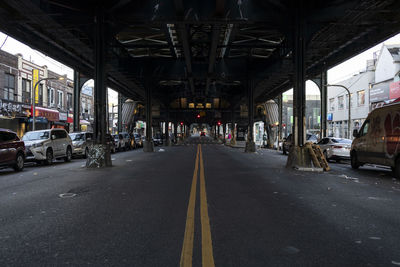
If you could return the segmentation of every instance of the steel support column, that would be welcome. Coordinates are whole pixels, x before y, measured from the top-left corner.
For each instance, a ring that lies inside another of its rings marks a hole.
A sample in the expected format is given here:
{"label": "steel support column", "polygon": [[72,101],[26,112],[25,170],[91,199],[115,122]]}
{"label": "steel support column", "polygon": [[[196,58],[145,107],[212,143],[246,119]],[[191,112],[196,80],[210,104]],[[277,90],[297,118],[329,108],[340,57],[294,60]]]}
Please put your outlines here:
{"label": "steel support column", "polygon": [[[283,126],[282,128],[283,118],[283,105],[282,92],[278,97],[278,119],[279,123],[278,130],[278,145],[282,138],[282,132]],[[278,151],[279,149],[279,144],[278,146]]]}
{"label": "steel support column", "polygon": [[118,116],[117,129],[118,133],[122,132],[122,110],[123,98],[121,94],[119,92],[118,95]]}
{"label": "steel support column", "polygon": [[320,88],[321,108],[321,119],[320,117],[321,125],[321,131],[320,138],[327,137],[327,97],[328,99],[327,90],[327,85],[326,87],[327,81],[327,71],[325,71],[321,73],[320,79],[320,83],[319,88]]}
{"label": "steel support column", "polygon": [[145,102],[146,122],[146,140],[143,147],[144,152],[153,152],[154,150],[154,145],[152,139],[152,93],[151,86],[148,82],[146,85],[145,97],[146,103]]}
{"label": "steel support column", "polygon": [[305,24],[302,18],[300,13],[301,7],[299,7],[299,10],[296,15],[295,30],[294,62],[295,67],[294,80],[294,99],[293,103],[294,117],[294,146],[303,146],[305,142],[305,111],[306,107],[305,102],[306,98],[305,73],[305,40],[304,36]]}
{"label": "steel support column", "polygon": [[105,25],[104,11],[102,7],[97,7],[95,17],[95,52],[94,50],[95,58],[95,79],[94,83],[95,87],[95,91],[94,95],[95,99],[95,114],[94,133],[97,144],[101,144],[105,151],[104,158],[104,162],[101,162],[100,165],[111,166],[111,158],[109,149],[106,145],[107,121],[107,99],[106,76],[106,66],[105,62],[106,56],[106,34]]}
{"label": "steel support column", "polygon": [[223,125],[223,142],[225,145],[226,141],[226,124],[225,123],[221,124]]}
{"label": "steel support column", "polygon": [[74,70],[74,90],[73,95],[74,93],[73,100],[73,131],[76,132],[80,131],[80,95],[81,91],[80,80],[80,74],[78,71]]}
{"label": "steel support column", "polygon": [[255,152],[256,150],[256,146],[254,140],[254,112],[254,90],[253,81],[250,79],[248,82],[247,88],[248,108],[248,131],[246,143],[245,152]]}

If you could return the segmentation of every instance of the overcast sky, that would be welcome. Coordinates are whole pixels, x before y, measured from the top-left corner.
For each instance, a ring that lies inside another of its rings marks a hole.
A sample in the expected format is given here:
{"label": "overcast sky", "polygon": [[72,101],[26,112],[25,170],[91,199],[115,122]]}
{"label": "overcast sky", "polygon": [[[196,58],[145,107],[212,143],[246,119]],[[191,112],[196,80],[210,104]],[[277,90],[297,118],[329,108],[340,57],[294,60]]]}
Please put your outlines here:
{"label": "overcast sky", "polygon": [[[73,71],[72,69],[36,50],[32,49],[28,46],[10,37],[6,38],[8,36],[0,32],[0,46],[2,45],[1,49],[12,54],[21,53],[25,59],[30,60],[39,65],[47,65],[50,70],[60,74],[66,74],[69,78],[73,79]],[[366,68],[366,61],[373,58],[373,53],[380,50],[383,43],[381,43],[350,59],[328,70],[328,83],[336,83],[347,78],[352,75]],[[386,44],[400,44],[400,34],[397,35],[383,42]],[[312,83],[307,83],[307,93],[311,94],[318,91],[318,88]]]}

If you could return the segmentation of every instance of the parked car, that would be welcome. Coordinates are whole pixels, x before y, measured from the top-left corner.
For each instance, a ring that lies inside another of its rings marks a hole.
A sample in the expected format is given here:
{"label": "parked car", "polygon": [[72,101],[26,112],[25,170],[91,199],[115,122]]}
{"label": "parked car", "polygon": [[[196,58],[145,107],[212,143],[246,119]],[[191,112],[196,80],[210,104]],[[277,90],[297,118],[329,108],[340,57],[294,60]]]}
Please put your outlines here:
{"label": "parked car", "polygon": [[372,111],[365,120],[359,131],[354,130],[353,134],[354,138],[351,148],[351,165],[355,170],[366,163],[381,165],[391,167],[394,173],[395,177],[400,178],[400,103],[396,103],[383,106]]}
{"label": "parked car", "polygon": [[63,158],[66,162],[71,161],[72,157],[72,141],[65,129],[46,129],[48,130],[32,131],[28,132],[24,135],[22,139],[25,143],[26,159],[28,161],[42,162],[48,165],[52,164],[54,159]]}
{"label": "parked car", "polygon": [[[284,140],[282,144],[282,151],[285,156],[289,150],[289,149],[292,144],[292,134],[288,134],[290,135],[285,139]],[[312,134],[306,134],[306,142],[318,143],[318,139],[316,135]]]}
{"label": "parked car", "polygon": [[326,137],[321,140],[321,141],[317,143],[320,147],[327,161],[334,160],[338,162],[343,159],[350,159],[350,152],[352,141],[353,140],[340,138],[330,137]]}
{"label": "parked car", "polygon": [[5,129],[0,129],[0,167],[12,167],[15,171],[19,171],[23,170],[25,158],[25,146],[23,141],[21,141],[15,132]]}
{"label": "parked car", "polygon": [[156,134],[153,138],[153,142],[155,146],[162,145],[163,143],[162,137],[161,134],[157,133],[159,134]]}
{"label": "parked car", "polygon": [[115,135],[111,135],[114,141],[114,144],[116,151],[120,151],[121,149],[120,139],[118,134],[113,134]]}
{"label": "parked car", "polygon": [[133,148],[134,146],[134,141],[129,134],[130,133],[125,132],[121,132],[120,134],[119,132],[119,140],[120,138],[119,145],[119,150],[121,150],[121,149],[125,151]]}
{"label": "parked car", "polygon": [[137,133],[133,133],[133,137],[135,142],[135,147],[143,147],[143,142],[140,134]]}
{"label": "parked car", "polygon": [[93,133],[87,132],[73,132],[75,133],[70,133],[69,135],[72,141],[73,151],[73,155],[79,156],[83,156],[86,159],[89,152],[89,147],[94,144],[93,135]]}

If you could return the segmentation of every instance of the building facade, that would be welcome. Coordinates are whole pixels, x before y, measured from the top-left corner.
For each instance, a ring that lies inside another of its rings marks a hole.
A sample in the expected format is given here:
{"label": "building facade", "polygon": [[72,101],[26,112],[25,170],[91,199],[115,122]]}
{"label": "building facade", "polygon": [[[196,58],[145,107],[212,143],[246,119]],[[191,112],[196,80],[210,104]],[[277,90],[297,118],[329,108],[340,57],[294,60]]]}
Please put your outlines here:
{"label": "building facade", "polygon": [[[0,50],[0,128],[11,129],[21,136],[27,131],[32,130],[32,110],[33,100],[35,100],[36,129],[45,129],[57,127],[64,128],[68,131],[73,130],[73,80],[67,78],[67,76],[58,74],[50,70],[45,66],[40,66],[23,58],[22,54],[13,55]],[[87,127],[93,120],[93,93],[81,92],[81,123]],[[32,81],[32,69],[39,69],[39,79],[48,78],[54,78],[50,80],[44,80],[37,84],[36,88]]]}
{"label": "building facade", "polygon": [[[328,112],[327,110],[328,118],[328,135],[340,138],[345,138],[352,139],[352,131],[355,129],[359,129],[367,116],[369,112],[369,93],[370,87],[374,80],[374,76],[375,64],[374,60],[369,60],[367,64],[367,68],[363,71],[343,81],[334,84],[345,86],[350,92],[350,103],[349,100],[349,96],[347,92],[344,88],[332,85],[328,87],[328,99],[327,104]],[[350,129],[348,129],[349,111],[350,107],[350,122]]]}

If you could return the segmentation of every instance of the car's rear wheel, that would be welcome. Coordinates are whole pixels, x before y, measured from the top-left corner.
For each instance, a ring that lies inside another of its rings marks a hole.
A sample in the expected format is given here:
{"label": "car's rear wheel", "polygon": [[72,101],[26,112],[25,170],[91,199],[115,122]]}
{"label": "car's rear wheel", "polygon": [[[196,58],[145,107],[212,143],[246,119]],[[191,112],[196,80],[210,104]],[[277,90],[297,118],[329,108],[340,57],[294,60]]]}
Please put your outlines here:
{"label": "car's rear wheel", "polygon": [[67,149],[65,159],[64,157],[65,162],[70,162],[72,158],[72,150],[69,146]]}
{"label": "car's rear wheel", "polygon": [[398,179],[400,179],[400,156],[398,156],[397,160],[396,158],[395,166],[393,172],[394,172],[394,176]]}
{"label": "car's rear wheel", "polygon": [[24,157],[22,153],[18,153],[16,158],[16,162],[14,166],[13,167],[15,171],[22,171],[24,167]]}
{"label": "car's rear wheel", "polygon": [[45,162],[44,160],[45,165],[51,165],[53,161],[53,152],[50,148],[48,149],[47,149],[46,153],[46,157]]}
{"label": "car's rear wheel", "polygon": [[354,169],[358,169],[360,166],[360,164],[358,160],[357,154],[354,150],[351,154],[351,167]]}
{"label": "car's rear wheel", "polygon": [[327,162],[330,162],[330,158],[329,160],[326,149],[323,153],[324,156]]}

